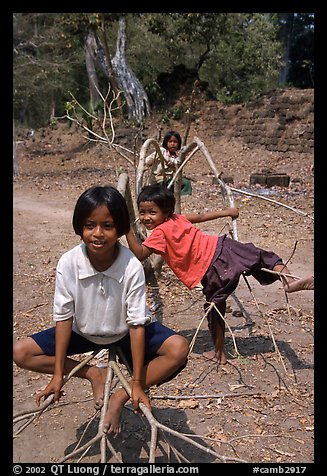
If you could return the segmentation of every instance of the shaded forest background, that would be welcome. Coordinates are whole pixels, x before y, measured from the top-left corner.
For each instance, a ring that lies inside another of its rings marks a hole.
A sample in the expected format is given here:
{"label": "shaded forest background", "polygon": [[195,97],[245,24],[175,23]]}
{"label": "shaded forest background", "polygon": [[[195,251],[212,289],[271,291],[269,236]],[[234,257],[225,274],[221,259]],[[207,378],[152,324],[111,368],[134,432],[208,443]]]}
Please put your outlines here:
{"label": "shaded forest background", "polygon": [[63,115],[76,98],[87,121],[88,113],[98,115],[109,87],[112,94],[111,111],[122,121],[140,123],[154,112],[162,114],[162,121],[179,118],[188,111],[176,106],[176,97],[191,94],[194,83],[208,99],[227,104],[240,103],[277,88],[291,87],[305,89],[314,87],[314,58],[313,53],[314,13],[13,13],[13,43],[14,119],[17,127],[38,128],[50,125]]}

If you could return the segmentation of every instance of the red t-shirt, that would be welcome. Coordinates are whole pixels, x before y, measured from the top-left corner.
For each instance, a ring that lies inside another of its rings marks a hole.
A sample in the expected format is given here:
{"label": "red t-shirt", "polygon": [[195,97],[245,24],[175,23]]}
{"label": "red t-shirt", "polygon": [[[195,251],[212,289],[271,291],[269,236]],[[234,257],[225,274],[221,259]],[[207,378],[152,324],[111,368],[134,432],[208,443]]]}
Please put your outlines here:
{"label": "red t-shirt", "polygon": [[201,280],[208,268],[215,252],[218,241],[218,236],[205,235],[202,230],[196,227],[188,220],[183,215],[173,214],[173,216],[153,230],[150,236],[146,238],[142,245],[144,245],[163,257],[168,265],[179,279],[190,289],[194,288]]}

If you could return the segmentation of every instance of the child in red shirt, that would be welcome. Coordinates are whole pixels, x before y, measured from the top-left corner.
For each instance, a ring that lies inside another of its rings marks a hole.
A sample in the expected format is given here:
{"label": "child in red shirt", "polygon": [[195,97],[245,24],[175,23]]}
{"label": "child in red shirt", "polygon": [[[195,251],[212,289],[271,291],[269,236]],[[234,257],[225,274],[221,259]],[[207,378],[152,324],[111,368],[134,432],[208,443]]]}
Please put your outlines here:
{"label": "child in red shirt", "polygon": [[[201,229],[194,227],[191,223],[199,223],[222,217],[237,218],[239,213],[238,208],[231,208],[200,214],[179,215],[174,213],[175,199],[173,192],[164,186],[157,184],[144,187],[140,193],[137,200],[140,221],[151,234],[140,245],[131,230],[126,235],[127,240],[130,248],[139,260],[143,261],[153,253],[161,255],[178,278],[190,289],[201,283],[203,287],[203,292],[206,298],[205,309],[213,302],[223,317],[226,309],[226,299],[237,287],[241,274],[251,275],[263,285],[270,284],[281,278],[284,289],[288,293],[304,290],[314,290],[314,277],[310,276],[306,278],[298,279],[290,277],[290,273],[280,257],[273,252],[264,250],[250,243],[241,243],[223,235],[218,237],[205,234]],[[208,325],[215,348],[215,352],[211,352],[205,357],[216,358],[222,364],[226,363],[226,356],[224,350],[225,322],[213,307],[208,314]],[[284,274],[281,276],[265,272],[261,268],[269,269]]]}

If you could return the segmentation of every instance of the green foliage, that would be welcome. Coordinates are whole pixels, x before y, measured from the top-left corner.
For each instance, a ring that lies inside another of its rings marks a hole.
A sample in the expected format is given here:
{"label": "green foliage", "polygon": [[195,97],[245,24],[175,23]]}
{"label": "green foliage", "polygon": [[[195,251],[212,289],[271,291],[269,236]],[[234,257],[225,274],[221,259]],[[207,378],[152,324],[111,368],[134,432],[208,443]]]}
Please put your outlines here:
{"label": "green foliage", "polygon": [[78,39],[65,34],[58,20],[60,14],[14,13],[14,67],[13,72],[14,94],[14,117],[27,122],[29,126],[38,127],[48,124],[53,110],[59,113],[63,112],[63,105],[66,92],[69,88],[75,89],[81,85],[76,83],[79,65],[84,64],[84,55],[80,47]]}
{"label": "green foliage", "polygon": [[293,25],[290,49],[290,66],[287,80],[293,85],[300,88],[314,87],[314,33],[313,22],[314,18],[312,13],[299,13],[294,14]]}
{"label": "green foliage", "polygon": [[[285,16],[293,21],[290,45],[290,62],[288,82],[297,87],[313,87],[314,60],[313,55],[313,39],[314,31],[313,14],[232,13],[14,13],[13,18],[13,32],[14,65],[13,72],[14,94],[14,117],[26,123],[30,128],[48,125],[54,110],[57,116],[65,113],[65,104],[70,98],[68,91],[72,92],[81,104],[87,104],[89,100],[89,86],[85,63],[85,39],[89,31],[105,27],[110,51],[114,54],[116,48],[117,24],[120,15],[125,15],[127,23],[126,57],[128,64],[142,84],[152,105],[163,111],[167,107],[165,96],[157,81],[158,75],[163,72],[170,72],[181,63],[187,68],[197,70],[200,79],[208,83],[208,95],[226,103],[236,103],[248,100],[252,96],[278,86],[286,47],[285,37],[281,33]],[[102,71],[97,71],[100,90],[105,92],[109,81]],[[182,117],[183,110],[164,112],[163,120]]]}
{"label": "green foliage", "polygon": [[55,128],[57,126],[58,122],[57,118],[53,117],[51,117],[50,120],[50,127]]}
{"label": "green foliage", "polygon": [[276,28],[267,15],[263,14],[235,14],[229,20],[228,31],[215,46],[211,52],[201,70],[201,78],[209,82],[209,87],[218,100],[225,102],[239,102],[248,100],[254,94],[266,91],[277,86],[279,70],[281,63],[282,52],[280,43],[276,39]]}

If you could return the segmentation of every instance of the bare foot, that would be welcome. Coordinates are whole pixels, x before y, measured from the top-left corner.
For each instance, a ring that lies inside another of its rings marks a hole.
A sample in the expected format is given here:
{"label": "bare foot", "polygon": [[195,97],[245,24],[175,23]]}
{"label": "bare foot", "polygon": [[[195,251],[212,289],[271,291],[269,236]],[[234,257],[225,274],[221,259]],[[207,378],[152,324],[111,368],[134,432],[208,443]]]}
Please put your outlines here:
{"label": "bare foot", "polygon": [[309,277],[291,281],[283,284],[285,292],[290,293],[299,291],[304,290],[314,290],[314,276],[309,276]]}
{"label": "bare foot", "polygon": [[224,365],[227,363],[227,359],[226,355],[224,351],[219,351],[217,352],[213,350],[211,351],[205,352],[202,354],[206,359],[216,361],[220,364]]}
{"label": "bare foot", "polygon": [[109,400],[108,409],[104,418],[102,429],[104,433],[112,434],[116,436],[120,433],[121,429],[120,419],[121,413],[125,403],[126,403],[126,399],[121,396],[119,391],[118,391],[112,395]]}
{"label": "bare foot", "polygon": [[107,371],[107,368],[91,367],[88,373],[88,377],[87,377],[91,384],[94,398],[94,405],[95,409],[99,409],[103,406],[104,400],[104,389]]}

